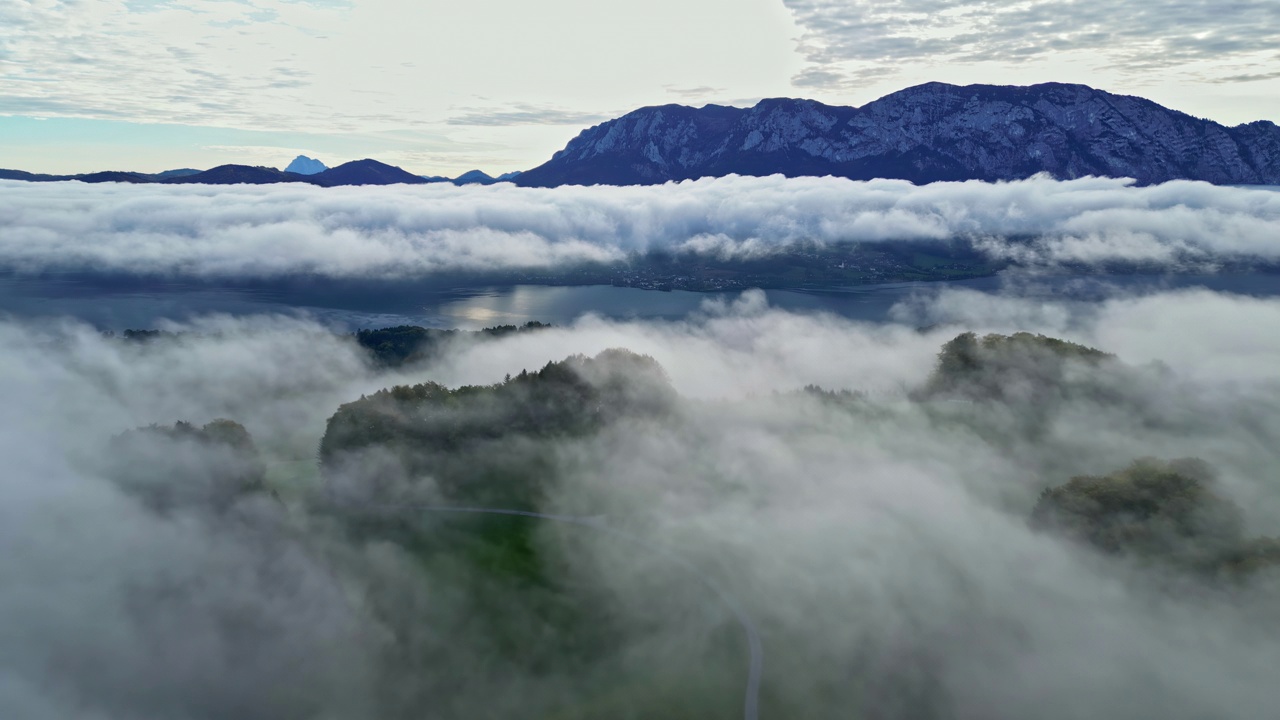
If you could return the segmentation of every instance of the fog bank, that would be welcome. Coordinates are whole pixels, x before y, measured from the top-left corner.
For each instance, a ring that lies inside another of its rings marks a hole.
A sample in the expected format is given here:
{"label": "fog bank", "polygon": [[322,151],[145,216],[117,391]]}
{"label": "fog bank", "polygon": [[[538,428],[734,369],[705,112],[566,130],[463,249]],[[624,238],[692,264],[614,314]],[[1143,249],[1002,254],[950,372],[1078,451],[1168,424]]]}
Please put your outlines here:
{"label": "fog bank", "polygon": [[[638,547],[539,525],[532,540],[569,616],[607,640],[584,671],[532,611],[549,591],[535,583],[514,594],[466,553],[465,525],[446,525],[460,552],[422,559],[406,544],[349,531],[324,510],[325,484],[314,455],[326,420],[342,404],[396,383],[486,384],[578,354],[622,346],[657,359],[681,399],[668,416],[620,422],[592,435],[538,439],[549,463],[539,510],[594,517],[678,553],[725,587],[761,627],[766,652],[761,717],[998,718],[1264,718],[1280,699],[1273,677],[1280,655],[1275,574],[1218,585],[1106,556],[1029,528],[1026,518],[1040,490],[1081,474],[1111,472],[1138,457],[1200,457],[1218,469],[1223,494],[1240,504],[1251,534],[1280,536],[1280,381],[1280,301],[1191,291],[1107,300],[1089,308],[955,291],[898,307],[896,324],[869,324],[771,309],[757,292],[673,322],[580,320],[568,326],[452,346],[426,365],[377,370],[345,339],[296,318],[203,319],[182,340],[127,343],[79,326],[0,322],[0,446],[8,466],[0,481],[0,716],[129,720],[136,718],[599,717],[634,707],[668,716],[739,717],[745,655],[731,618],[686,571]],[[103,455],[113,437],[133,427],[224,417],[245,425],[261,453],[270,490],[225,510],[189,503],[157,512],[111,478]],[[1114,352],[1122,365],[1095,373],[1071,365],[1051,403],[914,401],[942,344],[962,331],[1047,333]],[[175,199],[254,205],[248,191],[184,191]],[[431,477],[402,477],[421,497],[443,497]],[[861,393],[835,401],[797,390],[809,384]],[[524,453],[533,440],[498,437],[495,453]],[[1025,193],[1046,181],[971,190]],[[404,519],[413,529],[441,524],[419,513]],[[1104,184],[1098,195],[1145,192]],[[1067,392],[1092,382],[1102,396]],[[535,639],[513,652],[509,635]]]}
{"label": "fog bank", "polygon": [[1136,188],[1127,180],[1089,178],[1059,182],[1042,176],[1011,183],[958,182],[915,186],[905,181],[731,176],[650,187],[575,187],[528,189],[507,185],[455,187],[451,185],[319,188],[304,185],[222,186],[0,182],[0,265],[22,272],[80,269],[109,272],[176,274],[200,277],[265,278],[308,273],[331,277],[403,278],[444,271],[502,271],[622,261],[634,253],[689,250],[738,258],[765,255],[805,243],[924,243],[962,239],[974,243],[991,257],[1033,265],[1112,262],[1147,263],[1169,268],[1210,266],[1223,261],[1275,260],[1280,254],[1280,192],[1184,182]]}

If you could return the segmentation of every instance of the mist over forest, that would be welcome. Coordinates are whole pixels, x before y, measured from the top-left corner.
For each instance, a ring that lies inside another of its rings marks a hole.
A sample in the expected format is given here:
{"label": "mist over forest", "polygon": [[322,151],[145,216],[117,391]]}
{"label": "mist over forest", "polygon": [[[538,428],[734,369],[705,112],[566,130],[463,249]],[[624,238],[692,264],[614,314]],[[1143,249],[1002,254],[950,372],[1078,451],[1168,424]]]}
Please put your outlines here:
{"label": "mist over forest", "polygon": [[[713,302],[681,321],[619,320],[587,315],[568,325],[450,334],[347,335],[299,317],[208,317],[142,338],[111,334],[74,322],[0,321],[0,445],[8,467],[0,476],[0,716],[19,718],[455,718],[742,717],[751,650],[737,611],[747,618],[761,646],[760,718],[1263,718],[1276,707],[1280,576],[1280,380],[1280,301],[1199,290],[1115,296],[1087,305],[947,290],[900,303],[891,322],[875,324],[771,308],[760,291]],[[1107,193],[1213,192],[1228,200],[1236,191],[1188,185]],[[574,520],[446,512],[490,506]],[[1274,229],[1274,201],[1246,201]]]}

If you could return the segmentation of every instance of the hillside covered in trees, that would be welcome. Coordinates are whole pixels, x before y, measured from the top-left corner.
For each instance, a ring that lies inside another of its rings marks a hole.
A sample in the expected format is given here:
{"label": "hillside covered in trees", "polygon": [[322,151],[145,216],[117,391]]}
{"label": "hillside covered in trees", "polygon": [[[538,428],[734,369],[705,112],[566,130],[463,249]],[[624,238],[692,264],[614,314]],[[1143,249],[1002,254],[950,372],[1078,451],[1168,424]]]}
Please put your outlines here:
{"label": "hillside covered in trees", "polygon": [[395,367],[405,364],[419,362],[433,358],[449,343],[462,339],[477,340],[499,338],[518,333],[535,331],[550,328],[549,324],[533,321],[520,325],[502,325],[471,331],[404,326],[359,330],[353,335],[356,343],[371,354],[378,364],[385,367]]}
{"label": "hillside covered in trees", "polygon": [[1215,471],[1201,459],[1187,458],[1167,462],[1145,457],[1123,469],[1104,476],[1076,476],[1065,484],[1044,490],[1030,516],[1033,528],[1053,532],[1111,555],[1124,556],[1199,573],[1239,575],[1269,567],[1280,567],[1280,541],[1268,537],[1246,538],[1240,506],[1219,493]]}
{"label": "hillside covered in trees", "polygon": [[[551,324],[531,321],[521,325],[501,325],[475,330],[444,329],[407,325],[357,330],[349,336],[377,368],[393,368],[411,364],[427,362],[438,357],[454,343],[483,341],[505,337],[513,334],[550,329]],[[118,335],[107,331],[106,336],[128,343],[141,345],[149,343],[179,341],[192,338],[194,334],[188,331],[175,331],[155,329],[126,329]]]}
{"label": "hillside covered in trees", "polygon": [[1087,371],[1114,364],[1115,356],[1096,349],[1062,340],[1023,332],[1010,335],[990,334],[980,337],[970,331],[959,335],[945,344],[939,353],[936,369],[919,393],[921,397],[951,397],[975,400],[1005,400],[1024,399],[1038,402],[1046,399],[1047,394],[1065,389],[1073,371],[1079,369]]}
{"label": "hillside covered in trees", "polygon": [[529,508],[540,486],[553,476],[551,440],[586,436],[622,418],[656,418],[671,410],[676,398],[661,367],[650,358],[622,350],[608,350],[592,358],[573,356],[533,372],[526,371],[491,386],[465,386],[451,390],[436,383],[392,387],[343,406],[329,419],[320,447],[321,468],[328,474],[360,478],[360,484],[376,487],[387,482],[386,477],[431,478],[446,498],[514,504]]}
{"label": "hillside covered in trees", "polygon": [[154,509],[163,511],[193,505],[223,510],[245,496],[266,492],[264,464],[258,449],[246,429],[238,423],[227,419],[216,419],[200,427],[180,420],[171,426],[152,425],[127,431],[112,438],[106,452],[106,473],[124,489]]}

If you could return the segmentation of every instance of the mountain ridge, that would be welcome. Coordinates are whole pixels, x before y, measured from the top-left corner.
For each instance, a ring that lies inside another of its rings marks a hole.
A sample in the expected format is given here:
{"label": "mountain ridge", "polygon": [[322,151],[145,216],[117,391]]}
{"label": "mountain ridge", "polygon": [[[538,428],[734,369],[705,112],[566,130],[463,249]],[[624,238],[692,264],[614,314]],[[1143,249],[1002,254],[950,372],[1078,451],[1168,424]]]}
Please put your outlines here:
{"label": "mountain ridge", "polygon": [[1129,177],[1144,185],[1182,179],[1241,185],[1280,185],[1280,126],[1266,119],[1229,126],[1165,107],[1142,97],[1109,93],[1080,84],[1048,83],[1027,86],[959,85],[931,82],[897,91],[859,107],[831,105],[808,99],[767,98],[750,107],[663,105],[645,107],[585,129],[546,162],[530,170],[493,177],[476,169],[455,178],[418,175],[368,158],[308,175],[246,165],[226,165],[200,172],[183,170],[156,174],[107,172],[73,175],[48,175],[0,169],[0,179],[43,181],[206,183],[210,184],[300,182],[323,186],[446,183],[459,184],[506,182],[528,187],[571,185],[642,185],[726,175],[836,176],[857,180],[892,178],[914,182],[1018,180],[1044,172],[1061,179],[1089,176]]}
{"label": "mountain ridge", "polygon": [[920,183],[944,180],[1015,180],[1046,171],[1061,179],[1090,175],[1134,177],[1141,185],[1186,178],[1224,184],[1275,184],[1280,182],[1280,127],[1264,119],[1231,127],[1176,111],[1140,97],[1114,94],[1077,84],[1054,83],[1026,86],[956,85],[934,82],[907,88],[858,107],[829,105],[806,99],[768,98],[747,109],[709,104],[701,108],[672,104],[642,108],[584,130],[546,163],[523,173],[514,182],[526,186],[577,184],[638,185],[725,175],[831,175],[853,179],[894,178]]}
{"label": "mountain ridge", "polygon": [[346,163],[312,175],[304,176],[304,181],[325,187],[363,185],[420,184],[425,184],[427,180],[398,167],[367,158]]}
{"label": "mountain ridge", "polygon": [[519,171],[507,173],[495,178],[475,169],[454,178],[439,176],[418,176],[402,169],[373,159],[362,159],[313,173],[305,173],[268,167],[237,164],[225,164],[207,170],[179,169],[155,173],[109,171],[69,175],[41,174],[18,170],[0,169],[0,180],[17,180],[31,182],[79,181],[89,183],[116,182],[164,184],[271,184],[290,182],[304,183],[326,187],[367,185],[418,184],[445,182],[457,185],[506,182],[520,175]]}

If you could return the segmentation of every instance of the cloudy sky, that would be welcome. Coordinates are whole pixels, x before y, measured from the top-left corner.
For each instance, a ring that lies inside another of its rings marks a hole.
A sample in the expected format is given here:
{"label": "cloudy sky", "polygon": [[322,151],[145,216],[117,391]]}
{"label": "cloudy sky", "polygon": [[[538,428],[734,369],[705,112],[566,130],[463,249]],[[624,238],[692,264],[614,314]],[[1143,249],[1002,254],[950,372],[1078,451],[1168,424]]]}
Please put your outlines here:
{"label": "cloudy sky", "polygon": [[1078,0],[655,0],[644,3],[604,3],[592,0],[419,0],[0,0],[0,166],[47,172],[77,172],[113,169],[149,171],[237,162],[282,166],[301,152],[331,164],[372,156],[423,174],[453,174],[474,168],[496,173],[536,166],[584,127],[641,106],[666,103],[747,105],[762,97],[799,96],[858,106],[892,91],[928,80],[1025,84],[1047,81],[1080,82],[1118,93],[1143,95],[1168,106],[1228,124],[1280,117],[1280,5],[1273,0],[1142,0],[1124,3]]}

